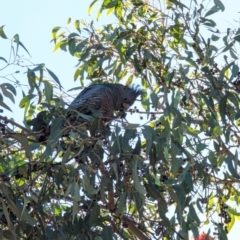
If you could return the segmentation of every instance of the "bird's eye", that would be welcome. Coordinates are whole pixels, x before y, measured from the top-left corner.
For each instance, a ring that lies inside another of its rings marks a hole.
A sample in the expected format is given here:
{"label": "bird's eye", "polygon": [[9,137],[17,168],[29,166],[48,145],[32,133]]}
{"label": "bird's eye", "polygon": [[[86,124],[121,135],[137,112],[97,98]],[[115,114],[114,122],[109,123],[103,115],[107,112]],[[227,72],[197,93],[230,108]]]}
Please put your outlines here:
{"label": "bird's eye", "polygon": [[127,98],[124,98],[124,101],[127,101]]}

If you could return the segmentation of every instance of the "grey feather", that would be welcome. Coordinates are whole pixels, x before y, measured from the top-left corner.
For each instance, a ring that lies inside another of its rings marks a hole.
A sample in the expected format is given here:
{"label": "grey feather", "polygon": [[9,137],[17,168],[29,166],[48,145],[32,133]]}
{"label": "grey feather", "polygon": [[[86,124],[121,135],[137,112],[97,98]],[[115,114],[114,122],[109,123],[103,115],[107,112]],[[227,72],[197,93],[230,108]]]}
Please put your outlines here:
{"label": "grey feather", "polygon": [[119,84],[103,83],[101,84],[93,84],[89,86],[82,91],[80,93],[73,101],[69,106],[68,110],[76,110],[82,112],[86,114],[90,114],[89,108],[100,110],[104,118],[114,118],[114,111],[124,111],[128,109],[135,101],[138,96],[143,92],[137,87],[130,87]]}

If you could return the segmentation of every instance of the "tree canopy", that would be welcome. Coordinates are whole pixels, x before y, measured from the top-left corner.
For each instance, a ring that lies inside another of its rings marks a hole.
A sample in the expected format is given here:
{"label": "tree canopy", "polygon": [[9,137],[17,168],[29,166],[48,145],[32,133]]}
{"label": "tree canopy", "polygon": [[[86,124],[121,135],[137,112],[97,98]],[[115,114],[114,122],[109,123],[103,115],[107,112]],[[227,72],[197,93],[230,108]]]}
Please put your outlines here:
{"label": "tree canopy", "polygon": [[[221,29],[214,20],[214,14],[223,12],[226,8],[220,0],[214,0],[207,4],[203,1],[194,1],[103,0],[97,18],[113,16],[116,21],[96,29],[93,22],[87,23],[82,20],[68,20],[69,28],[54,27],[52,31],[52,40],[55,44],[54,51],[65,51],[76,59],[76,67],[73,80],[79,82],[78,91],[91,83],[118,82],[128,85],[139,84],[144,93],[135,106],[127,114],[136,116],[128,122],[119,120],[112,121],[109,125],[111,131],[105,134],[98,134],[96,130],[99,117],[81,116],[92,123],[89,130],[84,124],[74,125],[68,123],[65,129],[61,128],[62,119],[66,116],[65,110],[68,105],[67,95],[56,74],[43,64],[30,64],[18,54],[19,47],[28,53],[27,47],[21,42],[18,33],[12,38],[7,37],[2,26],[0,30],[1,41],[12,41],[10,59],[0,55],[1,71],[14,65],[26,71],[28,86],[24,88],[17,79],[18,70],[12,74],[10,78],[0,74],[4,82],[0,84],[0,235],[4,239],[189,239],[192,234],[197,239],[200,229],[204,226],[210,227],[208,234],[224,240],[240,215],[237,207],[239,203],[239,180],[240,111],[239,104],[240,80],[238,45],[240,41],[240,28]],[[15,101],[16,92],[22,93],[22,100],[18,103],[24,114],[23,121],[7,118],[7,112],[11,110],[5,100]],[[39,141],[38,136],[44,133],[51,123],[50,136],[44,141]],[[89,7],[89,14],[95,4],[100,0],[94,0]],[[67,128],[69,135],[63,135]]]}

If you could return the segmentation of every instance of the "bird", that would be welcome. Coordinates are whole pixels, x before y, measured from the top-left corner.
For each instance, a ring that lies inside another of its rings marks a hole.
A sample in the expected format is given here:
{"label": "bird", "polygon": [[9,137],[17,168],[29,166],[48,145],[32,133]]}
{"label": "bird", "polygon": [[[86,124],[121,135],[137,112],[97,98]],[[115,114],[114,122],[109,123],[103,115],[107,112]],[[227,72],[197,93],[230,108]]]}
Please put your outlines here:
{"label": "bird", "polygon": [[[87,87],[79,93],[75,99],[71,102],[67,110],[70,113],[66,116],[71,125],[75,125],[83,123],[84,119],[82,119],[81,114],[89,115],[93,117],[97,109],[100,113],[100,118],[95,118],[94,122],[88,122],[85,125],[91,135],[95,137],[106,137],[110,136],[111,132],[110,127],[108,123],[118,118],[126,118],[126,112],[134,103],[138,96],[143,94],[142,90],[137,86],[134,85],[130,87],[119,83],[102,83],[98,84],[92,84]],[[101,160],[103,157],[103,149],[96,144],[97,140],[92,140],[91,142],[92,150],[87,154],[91,159],[91,163],[99,164],[99,156]],[[71,148],[75,151],[79,151],[78,145],[75,141]],[[78,158],[83,160],[82,151]],[[80,134],[84,138],[84,132],[81,129]],[[119,112],[116,116],[115,112]]]}
{"label": "bird", "polygon": [[[110,121],[115,119],[118,117],[124,118],[126,116],[126,112],[133,104],[138,96],[142,94],[142,90],[140,90],[138,86],[134,86],[130,87],[122,84],[116,83],[102,83],[100,84],[92,84],[87,87],[82,91],[79,94],[71,103],[68,108],[68,111],[74,110],[83,113],[87,115],[92,115],[91,109],[99,110],[102,116],[101,116],[104,121]],[[116,117],[114,114],[115,111],[118,111],[119,113]]]}
{"label": "bird", "polygon": [[[62,122],[62,129],[66,127],[69,123],[72,125],[76,125],[80,123],[86,123],[87,128],[91,128],[91,123],[84,118],[83,118],[81,114],[87,115],[93,117],[95,110],[100,111],[100,118],[104,124],[100,125],[105,127],[105,123],[110,122],[118,118],[126,118],[126,112],[134,103],[137,97],[143,93],[139,86],[134,85],[130,87],[119,83],[101,83],[99,84],[92,84],[82,90],[77,96],[69,105],[67,109],[67,113],[65,118]],[[35,126],[35,130],[42,129],[43,134],[37,137],[37,140],[41,142],[46,141],[51,131],[51,125],[47,125],[46,123],[41,120],[43,114],[40,113],[36,118],[28,122],[29,125],[33,125],[33,129]],[[115,111],[119,111],[117,115],[115,115]],[[67,135],[66,131],[64,135]]]}

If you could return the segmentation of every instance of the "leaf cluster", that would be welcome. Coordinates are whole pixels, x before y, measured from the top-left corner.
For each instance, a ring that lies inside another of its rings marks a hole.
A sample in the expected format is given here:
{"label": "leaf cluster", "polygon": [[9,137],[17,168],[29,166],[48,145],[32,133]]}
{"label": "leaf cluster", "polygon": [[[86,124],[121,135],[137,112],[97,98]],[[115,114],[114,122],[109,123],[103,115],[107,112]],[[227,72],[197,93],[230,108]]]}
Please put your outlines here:
{"label": "leaf cluster", "polygon": [[[24,95],[20,103],[25,112],[24,127],[10,119],[0,116],[1,205],[0,214],[1,234],[7,239],[13,239],[19,236],[26,238],[117,239],[188,239],[191,231],[196,238],[199,234],[199,230],[204,224],[214,228],[214,235],[227,240],[227,235],[240,213],[232,206],[239,203],[239,117],[239,74],[237,46],[239,39],[239,29],[228,29],[223,35],[213,18],[214,14],[226,9],[220,0],[214,0],[211,7],[192,1],[189,6],[175,0],[168,0],[163,8],[162,2],[135,0],[114,1],[104,0],[99,11],[98,18],[105,12],[113,15],[118,22],[95,29],[93,22],[88,24],[80,20],[75,21],[73,33],[67,28],[53,27],[52,37],[55,44],[54,51],[63,50],[78,59],[73,79],[79,81],[82,87],[90,82],[123,82],[127,84],[140,83],[144,93],[141,100],[141,106],[130,110],[130,114],[145,116],[147,122],[143,124],[132,124],[115,121],[107,126],[101,126],[101,118],[80,115],[85,121],[74,124],[67,122],[64,97],[52,91],[61,91],[61,84],[56,75],[42,64],[27,69],[28,94]],[[2,107],[9,110],[4,100],[3,96],[13,101],[16,94],[16,87],[9,83],[2,83],[0,101]],[[49,136],[41,142],[36,141],[36,136],[47,132]],[[0,36],[7,40],[5,33],[1,27]],[[98,1],[94,0],[89,8],[89,12]],[[49,74],[52,80],[46,80],[43,74]],[[15,36],[15,41],[26,50]],[[66,125],[62,128],[62,120],[66,121]],[[0,59],[8,64],[5,58]],[[47,128],[51,123],[51,131]]]}

